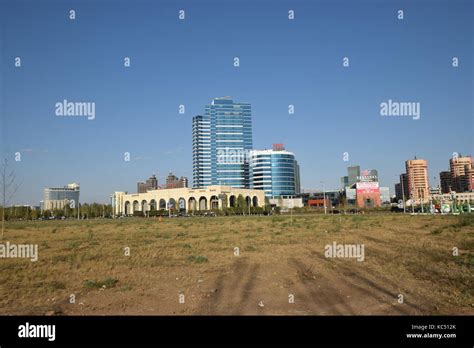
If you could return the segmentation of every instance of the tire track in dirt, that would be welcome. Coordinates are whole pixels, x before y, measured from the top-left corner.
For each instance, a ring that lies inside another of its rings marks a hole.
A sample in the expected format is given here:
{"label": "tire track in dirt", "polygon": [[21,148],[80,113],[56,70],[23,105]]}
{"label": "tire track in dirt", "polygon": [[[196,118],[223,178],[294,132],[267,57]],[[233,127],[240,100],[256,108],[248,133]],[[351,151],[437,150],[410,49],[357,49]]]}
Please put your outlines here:
{"label": "tire track in dirt", "polygon": [[224,273],[219,274],[212,288],[208,293],[208,297],[203,297],[203,302],[196,311],[195,314],[220,315],[228,315],[251,314],[256,311],[256,302],[249,299],[252,297],[252,292],[256,286],[257,276],[260,266],[258,263],[251,263],[245,258],[238,258],[231,266],[229,271]]}
{"label": "tire track in dirt", "polygon": [[[396,302],[400,292],[404,292],[401,285],[386,277],[366,267],[362,271],[352,265],[345,264],[342,262],[333,262],[332,265],[336,267],[339,274],[347,275],[344,277],[340,277],[341,281],[353,288],[362,295],[371,297],[380,301],[380,304],[387,304]],[[397,313],[386,313],[388,314],[417,314],[425,312],[427,308],[422,308],[414,302],[422,302],[427,300],[415,297],[414,291],[411,291],[411,295],[415,301],[408,301],[405,297],[403,306],[392,306],[392,310]],[[319,253],[310,253],[324,263],[331,262]],[[370,310],[367,314],[371,314]],[[370,277],[377,281],[370,279]],[[366,313],[367,307],[364,311]]]}
{"label": "tire track in dirt", "polygon": [[289,266],[295,269],[297,272],[299,280],[293,288],[295,293],[295,297],[303,310],[309,314],[334,314],[338,315],[349,314],[356,314],[351,305],[341,293],[341,290],[333,286],[333,282],[320,274],[313,273],[312,268],[300,260],[291,257],[288,261]]}

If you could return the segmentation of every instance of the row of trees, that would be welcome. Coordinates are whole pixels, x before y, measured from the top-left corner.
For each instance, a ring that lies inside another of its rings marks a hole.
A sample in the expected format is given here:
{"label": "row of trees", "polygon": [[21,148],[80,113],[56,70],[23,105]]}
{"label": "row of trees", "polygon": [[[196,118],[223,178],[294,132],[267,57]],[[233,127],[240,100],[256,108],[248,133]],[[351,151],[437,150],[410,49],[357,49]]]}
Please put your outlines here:
{"label": "row of trees", "polygon": [[73,209],[68,204],[62,209],[45,210],[33,209],[28,206],[14,206],[5,208],[1,207],[1,216],[3,216],[4,221],[15,220],[34,220],[44,218],[44,219],[57,218],[87,218],[108,217],[112,217],[112,206],[110,205],[94,203],[90,204],[84,203]]}
{"label": "row of trees", "polygon": [[247,207],[229,207],[221,209],[205,210],[198,210],[180,211],[176,209],[171,209],[171,211],[165,209],[155,210],[151,210],[147,212],[135,211],[133,215],[141,217],[145,216],[149,217],[164,216],[180,214],[187,214],[195,216],[202,216],[212,214],[218,216],[244,215],[248,215],[250,212],[250,215],[267,215],[280,212],[280,209],[276,207],[272,208],[270,205],[266,205],[263,207],[250,207],[250,209]]}

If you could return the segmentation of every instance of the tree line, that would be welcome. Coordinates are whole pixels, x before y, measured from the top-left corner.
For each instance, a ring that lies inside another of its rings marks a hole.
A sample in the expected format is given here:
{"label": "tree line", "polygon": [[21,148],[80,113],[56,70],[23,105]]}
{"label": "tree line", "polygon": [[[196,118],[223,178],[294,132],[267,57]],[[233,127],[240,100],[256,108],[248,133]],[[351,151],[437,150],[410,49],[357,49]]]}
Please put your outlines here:
{"label": "tree line", "polygon": [[72,208],[68,205],[61,209],[44,210],[33,208],[29,206],[13,206],[4,208],[0,207],[1,212],[0,216],[3,216],[5,221],[24,220],[51,219],[75,218],[78,219],[96,218],[101,217],[108,218],[112,217],[112,207],[110,204],[88,203],[79,204],[79,207]]}

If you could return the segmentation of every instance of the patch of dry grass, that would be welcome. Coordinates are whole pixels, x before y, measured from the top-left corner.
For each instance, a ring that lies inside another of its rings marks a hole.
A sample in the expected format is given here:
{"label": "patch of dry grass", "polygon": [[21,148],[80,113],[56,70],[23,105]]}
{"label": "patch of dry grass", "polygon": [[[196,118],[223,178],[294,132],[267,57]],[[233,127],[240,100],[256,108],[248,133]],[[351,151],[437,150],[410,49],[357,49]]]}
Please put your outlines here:
{"label": "patch of dry grass", "polygon": [[[295,215],[291,223],[289,216],[254,217],[178,218],[165,220],[136,218],[112,220],[15,222],[7,224],[4,242],[38,244],[39,258],[37,262],[21,259],[0,259],[0,314],[43,314],[54,306],[61,306],[63,312],[68,313],[67,301],[70,294],[82,295],[101,291],[111,298],[127,295],[130,301],[157,290],[173,294],[180,289],[195,289],[196,278],[227,273],[235,259],[234,248],[239,247],[240,256],[271,269],[276,273],[284,273],[289,259],[298,258],[306,261],[306,267],[294,273],[293,282],[314,279],[326,272],[357,275],[361,272],[367,281],[394,284],[391,289],[399,287],[435,303],[447,313],[471,312],[474,301],[473,266],[474,226],[473,217],[380,215],[345,216]],[[337,260],[324,259],[324,245],[333,243],[364,244],[366,256],[362,266],[356,262],[343,264]],[[114,314],[121,313],[119,308],[104,309],[98,303],[99,313]],[[458,248],[460,256],[453,256],[453,248]],[[129,248],[130,256],[126,255],[125,248]],[[426,313],[433,313],[430,308]]]}

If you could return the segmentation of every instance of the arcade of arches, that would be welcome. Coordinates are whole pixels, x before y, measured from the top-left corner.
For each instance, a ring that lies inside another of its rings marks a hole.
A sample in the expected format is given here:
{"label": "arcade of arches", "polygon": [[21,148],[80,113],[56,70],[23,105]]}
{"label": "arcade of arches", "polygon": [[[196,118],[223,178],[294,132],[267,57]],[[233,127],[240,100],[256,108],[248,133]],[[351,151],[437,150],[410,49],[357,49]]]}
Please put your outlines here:
{"label": "arcade of arches", "polygon": [[145,193],[135,194],[127,194],[124,192],[115,192],[112,196],[112,204],[115,215],[130,215],[137,211],[145,212],[171,208],[180,211],[209,210],[216,209],[221,209],[225,207],[235,207],[238,203],[238,198],[240,194],[245,201],[245,206],[260,207],[265,204],[264,190],[245,189],[235,188],[227,186],[208,186],[210,187],[199,189],[184,188],[151,190]]}

